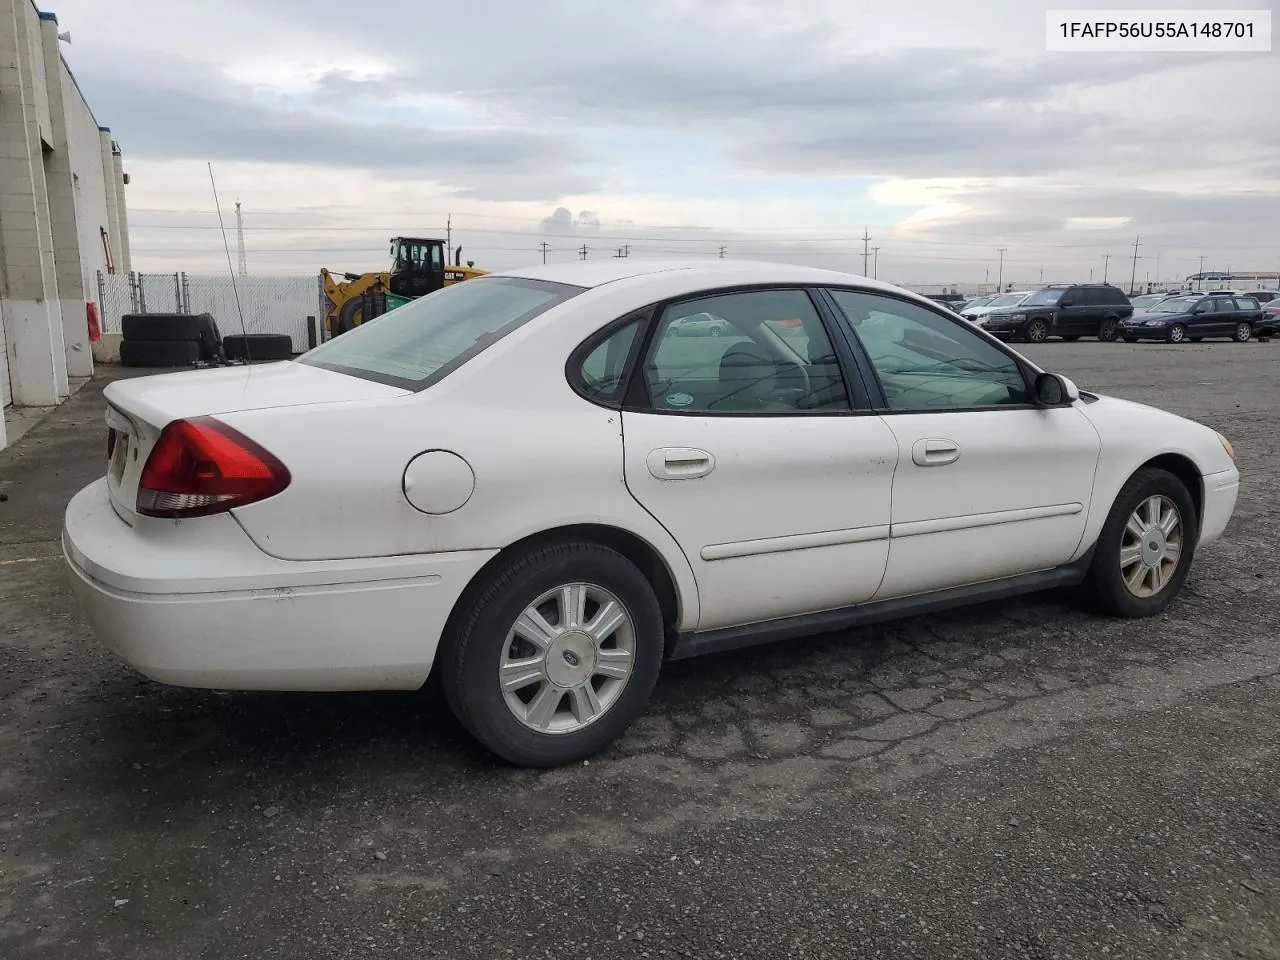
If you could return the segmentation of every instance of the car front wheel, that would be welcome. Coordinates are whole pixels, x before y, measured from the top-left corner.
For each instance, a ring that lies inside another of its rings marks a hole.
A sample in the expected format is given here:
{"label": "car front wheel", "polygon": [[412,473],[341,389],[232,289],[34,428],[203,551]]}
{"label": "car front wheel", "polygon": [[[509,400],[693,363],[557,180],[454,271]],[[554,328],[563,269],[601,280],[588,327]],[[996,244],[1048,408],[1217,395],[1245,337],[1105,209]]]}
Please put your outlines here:
{"label": "car front wheel", "polygon": [[1032,343],[1040,343],[1048,339],[1049,331],[1048,325],[1043,319],[1037,318],[1030,321],[1027,325],[1025,333],[1027,340]]}
{"label": "car front wheel", "polygon": [[1087,599],[1101,612],[1120,617],[1148,617],[1162,612],[1181,590],[1193,560],[1199,522],[1193,500],[1185,485],[1174,475],[1162,469],[1144,468],[1129,479],[1118,495],[1100,533],[1084,588]]}
{"label": "car front wheel", "polygon": [[462,725],[490,751],[521,767],[552,767],[587,759],[616,741],[645,709],[661,666],[664,642],[663,619],[652,585],[632,563],[612,549],[588,541],[551,544],[515,556],[493,571],[461,608],[441,649],[441,678],[448,703]]}
{"label": "car front wheel", "polygon": [[1171,343],[1182,343],[1186,338],[1186,327],[1182,324],[1176,324],[1167,332],[1167,340]]}

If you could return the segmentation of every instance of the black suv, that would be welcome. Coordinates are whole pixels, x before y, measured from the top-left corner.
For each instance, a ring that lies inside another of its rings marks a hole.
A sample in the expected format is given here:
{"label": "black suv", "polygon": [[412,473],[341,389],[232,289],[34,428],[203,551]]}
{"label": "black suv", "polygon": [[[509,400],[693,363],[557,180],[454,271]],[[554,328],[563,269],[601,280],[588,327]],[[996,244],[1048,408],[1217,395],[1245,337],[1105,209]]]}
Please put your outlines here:
{"label": "black suv", "polygon": [[1041,343],[1053,335],[1068,341],[1078,340],[1082,336],[1093,336],[1108,342],[1116,340],[1120,322],[1133,314],[1133,306],[1121,290],[1110,284],[1051,285],[1037,291],[1017,306],[990,312],[983,327],[987,332],[1001,339],[1016,339]]}

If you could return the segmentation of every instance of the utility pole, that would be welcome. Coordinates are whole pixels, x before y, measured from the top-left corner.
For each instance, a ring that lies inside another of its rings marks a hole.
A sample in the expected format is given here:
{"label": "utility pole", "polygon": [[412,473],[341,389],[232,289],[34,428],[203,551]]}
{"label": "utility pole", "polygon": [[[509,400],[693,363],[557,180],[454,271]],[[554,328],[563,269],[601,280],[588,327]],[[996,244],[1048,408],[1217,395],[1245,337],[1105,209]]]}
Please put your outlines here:
{"label": "utility pole", "polygon": [[240,276],[247,276],[247,262],[241,206],[240,201],[236,201],[235,206],[238,262],[238,272]]}
{"label": "utility pole", "polygon": [[546,241],[540,242],[540,247],[542,255],[542,261],[545,265],[547,258],[547,254],[549,249],[549,245]]}
{"label": "utility pole", "polygon": [[1108,282],[1108,278],[1109,260],[1111,259],[1112,255],[1108,253],[1103,255],[1104,263],[1104,273],[1103,282],[1104,284]]}
{"label": "utility pole", "polygon": [[997,293],[1002,293],[1003,291],[1002,281],[1003,261],[1003,256],[1007,249],[1007,248],[1002,247],[997,249],[1000,256],[999,263],[999,267],[997,285]]}
{"label": "utility pole", "polygon": [[1156,256],[1155,267],[1155,281],[1156,285],[1160,285],[1160,252],[1158,251]]}
{"label": "utility pole", "polygon": [[872,248],[873,258],[873,265],[872,270],[873,274],[873,278],[878,278],[878,254],[880,247],[878,246]]}
{"label": "utility pole", "polygon": [[1043,286],[1044,280],[1044,271],[1042,267],[1039,271],[1039,275],[1040,285]]}
{"label": "utility pole", "polygon": [[451,229],[451,213],[447,214],[446,239],[446,262],[449,260],[452,254]]}
{"label": "utility pole", "polygon": [[862,238],[864,243],[863,264],[863,276],[865,276],[868,271],[869,249],[869,243],[870,237],[868,229],[864,226],[864,237]]}
{"label": "utility pole", "polygon": [[1129,289],[1131,294],[1134,290],[1134,285],[1136,281],[1136,264],[1138,257],[1138,251],[1140,244],[1140,235],[1135,237],[1134,250],[1132,262],[1131,282]]}
{"label": "utility pole", "polygon": [[1199,268],[1196,279],[1196,288],[1198,292],[1201,289],[1203,272],[1206,255],[1199,255]]}
{"label": "utility pole", "polygon": [[625,244],[622,249],[623,251],[623,257],[629,257],[630,248],[630,244]]}
{"label": "utility pole", "polygon": [[579,250],[580,259],[586,260],[588,255],[588,248],[585,242]]}
{"label": "utility pole", "polygon": [[726,252],[726,247],[722,245],[719,248],[719,258],[725,258]]}

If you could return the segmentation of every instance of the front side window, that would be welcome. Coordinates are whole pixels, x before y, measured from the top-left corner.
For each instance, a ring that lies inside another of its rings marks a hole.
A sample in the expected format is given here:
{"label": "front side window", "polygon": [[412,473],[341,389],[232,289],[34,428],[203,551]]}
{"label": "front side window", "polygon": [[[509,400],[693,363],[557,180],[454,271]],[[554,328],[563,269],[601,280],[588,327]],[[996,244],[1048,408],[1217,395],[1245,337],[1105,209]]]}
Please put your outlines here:
{"label": "front side window", "polygon": [[1065,291],[1062,289],[1043,289],[1033,293],[1025,300],[1023,305],[1028,306],[1045,306],[1056,305],[1062,298]]}
{"label": "front side window", "polygon": [[658,322],[644,367],[650,409],[658,412],[814,414],[848,411],[852,407],[836,355],[815,306],[803,289],[751,291],[708,297],[667,307]]}
{"label": "front side window", "polygon": [[969,328],[912,303],[865,292],[831,290],[832,295],[866,353],[880,380],[889,410],[930,411],[1030,404],[1032,400],[1021,369],[1015,360]]}
{"label": "front side window", "polygon": [[297,358],[298,362],[412,390],[421,389],[438,380],[526,322],[582,292],[585,287],[508,277],[481,277],[442,288],[372,320],[326,342]]}

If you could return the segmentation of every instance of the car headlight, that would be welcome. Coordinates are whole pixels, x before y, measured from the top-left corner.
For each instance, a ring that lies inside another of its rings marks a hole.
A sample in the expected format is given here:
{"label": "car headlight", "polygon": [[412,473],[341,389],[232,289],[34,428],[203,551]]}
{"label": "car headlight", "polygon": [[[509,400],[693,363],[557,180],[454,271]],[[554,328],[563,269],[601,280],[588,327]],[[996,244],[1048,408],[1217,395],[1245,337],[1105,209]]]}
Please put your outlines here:
{"label": "car headlight", "polygon": [[1028,318],[1026,313],[1014,313],[1009,315],[1008,319],[1017,322],[1024,321]]}
{"label": "car headlight", "polygon": [[1224,450],[1233,461],[1235,460],[1234,448],[1228,439],[1223,434],[1215,432]]}

